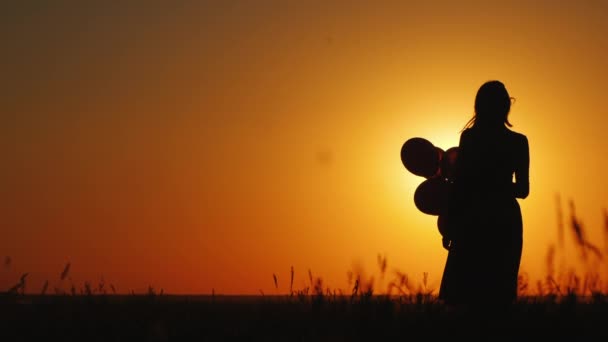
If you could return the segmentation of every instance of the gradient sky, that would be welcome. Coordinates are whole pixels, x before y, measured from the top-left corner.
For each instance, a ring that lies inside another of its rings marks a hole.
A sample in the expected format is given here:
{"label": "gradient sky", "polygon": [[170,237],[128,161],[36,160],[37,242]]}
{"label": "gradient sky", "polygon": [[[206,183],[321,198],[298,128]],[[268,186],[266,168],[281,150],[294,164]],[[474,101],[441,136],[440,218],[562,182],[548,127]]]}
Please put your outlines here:
{"label": "gradient sky", "polygon": [[[531,159],[531,194],[520,202],[524,219],[523,271],[535,279],[545,276],[547,247],[557,242],[556,194],[560,194],[566,216],[571,199],[591,241],[604,249],[603,212],[608,203],[605,82],[608,77],[608,1],[551,2],[327,1],[276,1],[174,1],[158,2],[82,1],[20,2],[0,4],[1,63],[0,188],[0,255],[13,258],[0,277],[1,291],[17,282],[20,273],[30,272],[28,291],[37,292],[48,278],[51,287],[68,287],[58,277],[67,261],[71,263],[71,282],[106,280],[121,292],[146,290],[148,284],[172,293],[275,293],[272,274],[278,275],[280,292],[287,292],[290,266],[295,267],[295,288],[308,285],[308,268],[332,288],[346,288],[348,270],[377,273],[376,255],[386,255],[390,272],[398,268],[418,283],[428,271],[430,287],[438,287],[446,255],[433,217],[419,212],[412,201],[415,188],[423,179],[406,171],[398,155],[404,141],[417,135],[444,149],[457,145],[460,130],[472,115],[475,92],[485,80],[500,79],[516,99],[510,118],[514,129],[529,136]],[[562,259],[576,268],[577,250],[567,245],[558,249]]]}

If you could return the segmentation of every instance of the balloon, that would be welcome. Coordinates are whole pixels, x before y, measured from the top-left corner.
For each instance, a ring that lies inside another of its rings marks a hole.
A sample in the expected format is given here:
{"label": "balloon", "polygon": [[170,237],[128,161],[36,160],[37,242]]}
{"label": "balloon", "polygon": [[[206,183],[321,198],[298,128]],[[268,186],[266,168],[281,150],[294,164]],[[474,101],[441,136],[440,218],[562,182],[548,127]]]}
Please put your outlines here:
{"label": "balloon", "polygon": [[430,178],[441,176],[441,162],[444,156],[445,151],[439,147],[436,146],[435,148],[437,153],[438,166],[435,174],[431,177]]}
{"label": "balloon", "polygon": [[402,146],[401,151],[401,159],[403,164],[407,170],[416,175],[424,177],[428,179],[432,177],[438,173],[439,167],[440,154],[435,146],[427,140],[419,137],[415,137],[407,140]]}
{"label": "balloon", "polygon": [[458,154],[458,147],[451,147],[443,153],[443,156],[440,162],[440,170],[441,176],[449,181],[453,180],[456,161]]}
{"label": "balloon", "polygon": [[450,184],[444,179],[440,177],[433,178],[427,179],[420,184],[415,191],[414,196],[414,202],[417,208],[423,213],[431,215],[439,215],[445,207],[447,202],[449,189]]}
{"label": "balloon", "polygon": [[435,147],[437,154],[438,160],[441,161],[443,157],[443,155],[445,152],[442,148],[435,146]]}

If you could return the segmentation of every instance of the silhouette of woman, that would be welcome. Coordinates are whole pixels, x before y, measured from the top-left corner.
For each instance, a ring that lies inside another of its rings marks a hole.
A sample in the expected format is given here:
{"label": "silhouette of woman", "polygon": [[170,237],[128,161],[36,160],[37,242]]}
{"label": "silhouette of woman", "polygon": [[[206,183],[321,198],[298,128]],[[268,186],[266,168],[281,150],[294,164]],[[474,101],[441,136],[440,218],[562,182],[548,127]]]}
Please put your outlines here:
{"label": "silhouette of woman", "polygon": [[460,136],[459,151],[456,163],[454,180],[446,213],[447,229],[443,237],[444,247],[449,250],[440,287],[439,298],[447,304],[457,306],[469,306],[486,304],[506,308],[517,298],[517,281],[522,249],[522,216],[517,198],[525,199],[529,192],[529,149],[527,137],[508,128],[512,126],[508,119],[512,100],[502,82],[494,80],[486,82],[479,88],[475,100],[475,115],[465,126]]}

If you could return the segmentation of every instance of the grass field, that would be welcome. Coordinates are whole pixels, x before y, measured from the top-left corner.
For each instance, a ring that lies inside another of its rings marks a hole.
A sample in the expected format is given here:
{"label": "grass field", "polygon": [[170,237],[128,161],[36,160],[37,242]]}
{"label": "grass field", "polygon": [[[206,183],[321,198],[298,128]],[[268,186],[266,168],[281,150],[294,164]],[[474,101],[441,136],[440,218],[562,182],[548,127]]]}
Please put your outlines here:
{"label": "grass field", "polygon": [[[564,266],[563,238],[548,246],[546,259],[547,273],[545,279],[532,282],[523,271],[518,278],[518,299],[509,310],[498,311],[492,304],[492,298],[484,298],[484,308],[453,310],[437,300],[436,291],[427,287],[427,273],[423,275],[421,282],[415,282],[400,270],[388,271],[386,256],[377,255],[379,278],[386,280],[386,289],[374,285],[374,276],[364,277],[354,272],[347,272],[349,290],[331,289],[308,269],[308,285],[301,289],[294,289],[294,268],[290,270],[290,278],[281,284],[290,286],[284,295],[233,296],[217,295],[171,295],[150,287],[147,293],[118,294],[113,284],[72,283],[70,276],[71,263],[66,264],[59,276],[58,284],[50,285],[47,280],[38,294],[25,291],[29,273],[23,273],[7,292],[0,292],[0,341],[331,341],[393,341],[450,339],[459,340],[472,338],[485,341],[608,341],[608,283],[600,276],[608,267],[605,256],[608,252],[608,213],[604,214],[605,251],[588,241],[581,222],[572,211],[568,226],[564,222],[561,207],[558,211],[558,237],[569,227],[582,265],[576,273],[574,268]],[[279,280],[275,273],[269,279],[279,294]],[[12,266],[12,258],[6,257],[4,264],[7,270]]]}
{"label": "grass field", "polygon": [[467,311],[451,311],[430,295],[394,296],[328,296],[324,295],[290,296],[182,296],[160,295],[6,295],[1,296],[0,319],[2,326],[0,341],[174,341],[178,340],[195,341],[383,341],[466,338],[477,337],[487,340],[562,340],[566,338],[578,341],[599,341],[608,339],[608,298],[599,294],[593,297],[565,296],[521,297],[509,312],[496,312],[492,310]]}

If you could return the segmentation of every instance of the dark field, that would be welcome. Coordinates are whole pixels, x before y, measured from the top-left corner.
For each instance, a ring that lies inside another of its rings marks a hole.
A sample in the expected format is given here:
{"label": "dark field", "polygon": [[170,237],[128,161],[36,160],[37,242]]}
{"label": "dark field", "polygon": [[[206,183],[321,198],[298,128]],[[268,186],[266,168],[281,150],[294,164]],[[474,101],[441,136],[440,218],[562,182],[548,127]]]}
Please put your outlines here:
{"label": "dark field", "polygon": [[491,341],[502,340],[538,340],[606,341],[608,337],[608,299],[601,295],[585,299],[578,296],[521,298],[509,312],[496,312],[490,307],[484,310],[466,312],[449,310],[431,296],[416,295],[407,297],[365,296],[352,297],[348,296],[220,296],[114,295],[58,296],[4,295],[0,300],[1,341],[260,341],[393,341],[474,338]]}

